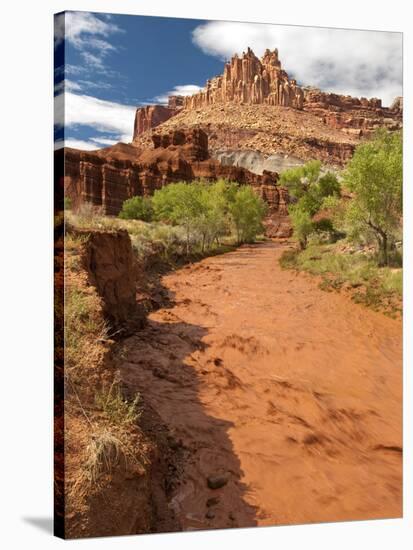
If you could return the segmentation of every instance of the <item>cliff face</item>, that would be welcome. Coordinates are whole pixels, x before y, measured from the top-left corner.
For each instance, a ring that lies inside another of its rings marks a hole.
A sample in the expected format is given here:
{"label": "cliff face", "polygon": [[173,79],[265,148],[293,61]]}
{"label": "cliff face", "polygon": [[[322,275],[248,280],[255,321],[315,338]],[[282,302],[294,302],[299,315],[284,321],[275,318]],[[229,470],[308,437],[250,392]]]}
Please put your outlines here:
{"label": "cliff face", "polygon": [[249,104],[261,104],[278,105],[302,109],[304,96],[303,90],[298,86],[295,80],[290,80],[287,73],[281,67],[281,63],[278,58],[278,50],[271,51],[267,49],[263,57],[259,59],[249,47],[247,51],[243,53],[241,58],[234,54],[230,62],[225,64],[223,75],[214,78],[208,81],[205,89],[197,94],[184,98],[184,109],[198,109],[214,103],[220,103],[231,102]]}
{"label": "cliff face", "polygon": [[401,98],[396,98],[390,108],[383,107],[380,99],[376,98],[369,99],[363,98],[358,98],[330,93],[325,93],[317,89],[311,88],[305,90],[304,103],[304,110],[319,117],[327,126],[358,136],[367,135],[379,127],[385,127],[392,131],[400,128],[402,123],[402,115],[403,111]]}
{"label": "cliff face", "polygon": [[65,153],[65,196],[70,197],[74,210],[78,209],[80,205],[86,202],[91,203],[104,214],[117,215],[126,199],[136,195],[151,195],[154,191],[171,182],[201,179],[212,181],[222,178],[242,184],[249,184],[268,203],[270,213],[287,214],[288,193],[285,189],[277,186],[278,173],[265,171],[261,174],[256,174],[238,166],[223,165],[217,160],[210,157],[208,149],[208,136],[201,128],[184,131],[175,130],[165,134],[153,134],[152,139],[152,147],[140,150],[134,147],[122,147],[116,146],[94,152],[87,152],[66,148]]}
{"label": "cliff face", "polygon": [[138,108],[135,115],[134,128],[134,138],[166,121],[167,120],[177,113],[178,109],[171,107],[167,107],[160,105],[151,105],[139,108]]}
{"label": "cliff face", "polygon": [[223,75],[208,80],[205,89],[198,93],[191,96],[169,96],[167,107],[156,105],[138,108],[136,113],[133,139],[135,140],[144,132],[159,125],[178,113],[183,108],[187,110],[198,109],[217,103],[226,103],[231,102],[245,104],[259,104],[278,105],[299,109],[303,109],[304,92],[293,79],[289,79],[288,75],[281,67],[281,63],[278,58],[278,50],[271,51],[267,49],[263,57],[259,59],[250,48],[241,57],[234,55],[229,63],[225,64]]}

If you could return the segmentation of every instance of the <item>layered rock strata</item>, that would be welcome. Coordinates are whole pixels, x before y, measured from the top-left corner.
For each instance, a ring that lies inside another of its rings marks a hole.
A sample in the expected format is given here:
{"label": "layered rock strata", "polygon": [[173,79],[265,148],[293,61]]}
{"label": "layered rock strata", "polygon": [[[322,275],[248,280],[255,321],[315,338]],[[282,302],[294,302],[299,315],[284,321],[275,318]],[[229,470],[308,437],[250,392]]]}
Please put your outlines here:
{"label": "layered rock strata", "polygon": [[287,215],[288,194],[287,190],[277,185],[278,173],[265,171],[261,174],[256,174],[238,166],[226,166],[209,156],[207,135],[203,130],[195,129],[186,131],[175,130],[165,134],[154,134],[152,148],[138,149],[131,146],[115,146],[93,152],[65,148],[65,196],[70,197],[74,211],[87,201],[103,214],[117,215],[126,199],[136,195],[150,196],[156,190],[171,182],[200,180],[213,181],[222,178],[242,184],[249,184],[269,204],[269,213],[283,216]]}
{"label": "layered rock strata", "polygon": [[237,54],[232,57],[231,61],[225,64],[223,75],[219,76],[207,81],[205,89],[196,94],[184,98],[183,104],[185,109],[198,109],[214,103],[220,103],[231,102],[247,104],[260,104],[279,105],[299,109],[303,109],[304,92],[293,79],[289,79],[288,75],[282,68],[278,56],[278,50],[271,51],[267,49],[263,57],[259,59],[250,48],[239,57]]}
{"label": "layered rock strata", "polygon": [[150,105],[144,107],[138,108],[135,115],[134,128],[134,136],[138,136],[146,131],[151,129],[166,121],[167,120],[176,113],[176,109],[159,105]]}
{"label": "layered rock strata", "polygon": [[304,101],[304,110],[315,115],[321,119],[323,123],[335,129],[339,129],[351,134],[358,136],[367,135],[376,129],[384,126],[390,130],[396,130],[400,128],[402,124],[402,99],[397,97],[390,108],[383,107],[380,99],[376,98],[359,98],[331,93],[326,93],[316,88],[309,88],[305,90]]}

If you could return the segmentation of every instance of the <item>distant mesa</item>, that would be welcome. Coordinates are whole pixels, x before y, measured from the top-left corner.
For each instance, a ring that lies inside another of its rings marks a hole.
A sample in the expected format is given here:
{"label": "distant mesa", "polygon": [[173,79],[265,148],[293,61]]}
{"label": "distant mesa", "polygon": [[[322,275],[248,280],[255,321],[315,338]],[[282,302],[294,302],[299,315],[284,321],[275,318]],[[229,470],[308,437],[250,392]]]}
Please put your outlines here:
{"label": "distant mesa", "polygon": [[277,49],[271,50],[267,49],[260,60],[249,47],[240,57],[236,54],[225,64],[223,74],[208,80],[204,89],[192,96],[169,96],[167,106],[156,105],[137,108],[133,139],[136,140],[143,133],[155,127],[181,112],[197,110],[218,104],[261,105],[280,106],[312,113],[323,121],[326,125],[336,129],[342,129],[348,133],[358,136],[364,135],[377,127],[385,125],[393,129],[400,127],[403,108],[402,98],[396,98],[390,108],[384,108],[380,99],[355,98],[350,96],[324,92],[311,86],[301,87],[282,68]]}

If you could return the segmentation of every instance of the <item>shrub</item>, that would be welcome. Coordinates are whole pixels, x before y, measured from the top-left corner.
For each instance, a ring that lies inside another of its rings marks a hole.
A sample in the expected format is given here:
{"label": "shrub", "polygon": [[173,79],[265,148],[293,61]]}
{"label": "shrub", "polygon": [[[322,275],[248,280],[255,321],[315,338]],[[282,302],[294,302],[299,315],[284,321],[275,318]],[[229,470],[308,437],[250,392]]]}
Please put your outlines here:
{"label": "shrub", "polygon": [[147,197],[135,196],[123,202],[121,213],[120,211],[119,216],[122,219],[150,221],[153,216],[153,209],[151,199]]}
{"label": "shrub", "polygon": [[301,249],[305,249],[307,245],[309,235],[313,232],[313,225],[311,215],[307,211],[303,209],[298,205],[290,206],[289,211],[294,233],[299,242]]}
{"label": "shrub", "polygon": [[[288,188],[292,196],[296,199],[296,203],[289,207],[289,211],[292,222],[294,233],[298,240],[302,249],[306,248],[308,238],[313,231],[322,232],[321,227],[316,223],[312,223],[312,218],[323,206],[327,198],[337,198],[340,194],[340,184],[335,174],[330,171],[321,176],[321,163],[318,161],[311,161],[300,167],[291,169],[283,172],[280,179],[280,183]],[[329,235],[333,235],[332,227],[328,228]]]}
{"label": "shrub", "polygon": [[202,201],[200,184],[191,184],[180,182],[182,183],[170,184],[155,192],[153,199],[153,205],[156,219],[184,226],[186,234],[186,251],[189,255],[191,247],[191,239],[195,230],[197,219],[204,213],[205,209]]}
{"label": "shrub", "polygon": [[210,248],[215,241],[219,244],[221,237],[230,233],[231,224],[235,227],[239,243],[253,240],[262,230],[262,222],[265,212],[265,204],[254,192],[250,186],[240,186],[236,184],[220,180],[212,184],[200,182],[171,184],[155,192],[153,199],[153,205],[156,219],[183,227],[186,235],[186,251],[189,255],[194,243],[198,245],[202,254],[206,248]]}
{"label": "shrub", "polygon": [[262,223],[266,210],[266,206],[262,199],[256,195],[251,186],[240,186],[236,193],[233,202],[229,203],[229,208],[236,230],[238,243],[253,241],[259,233],[263,231]]}

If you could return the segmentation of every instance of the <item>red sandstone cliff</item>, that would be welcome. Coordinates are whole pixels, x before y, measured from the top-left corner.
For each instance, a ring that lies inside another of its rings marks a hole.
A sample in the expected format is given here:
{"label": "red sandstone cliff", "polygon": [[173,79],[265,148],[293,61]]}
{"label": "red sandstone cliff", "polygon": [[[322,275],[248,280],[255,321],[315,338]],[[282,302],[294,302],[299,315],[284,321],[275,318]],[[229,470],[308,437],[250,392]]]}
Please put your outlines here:
{"label": "red sandstone cliff", "polygon": [[225,64],[223,75],[214,78],[208,81],[205,89],[197,94],[184,98],[184,109],[197,109],[216,103],[234,102],[248,104],[263,104],[289,106],[299,109],[303,108],[304,93],[294,80],[290,80],[287,73],[281,69],[281,63],[278,58],[278,50],[271,51],[267,49],[261,61],[249,47],[247,51],[243,53],[241,58],[234,54],[230,62]]}
{"label": "red sandstone cliff", "polygon": [[160,105],[151,105],[139,108],[138,108],[136,112],[134,124],[134,136],[137,136],[148,130],[153,128],[164,122],[176,113],[176,110]]}
{"label": "red sandstone cliff", "polygon": [[220,178],[252,186],[256,191],[269,205],[269,213],[283,216],[287,214],[288,193],[285,189],[277,186],[278,173],[267,172],[259,175],[237,166],[225,166],[209,156],[207,135],[203,130],[194,129],[189,131],[172,131],[167,134],[153,134],[153,147],[140,150],[134,147],[120,144],[94,152],[82,151],[68,148],[64,149],[65,161],[65,196],[70,197],[74,210],[78,209],[81,204],[87,202],[93,204],[102,214],[117,215],[126,199],[136,195],[151,195],[154,191],[171,182],[199,180],[213,181]]}
{"label": "red sandstone cliff", "polygon": [[304,109],[320,118],[325,124],[333,128],[343,130],[348,133],[358,136],[366,135],[380,127],[386,127],[390,130],[395,130],[401,128],[402,118],[402,103],[395,101],[390,108],[383,107],[380,99],[376,98],[367,99],[322,92],[318,89],[314,88],[309,88],[305,90],[304,103]]}
{"label": "red sandstone cliff", "polygon": [[149,105],[138,108],[135,115],[134,128],[134,139],[146,131],[156,127],[178,113],[182,109],[184,100],[183,96],[169,96],[167,106],[159,105]]}

